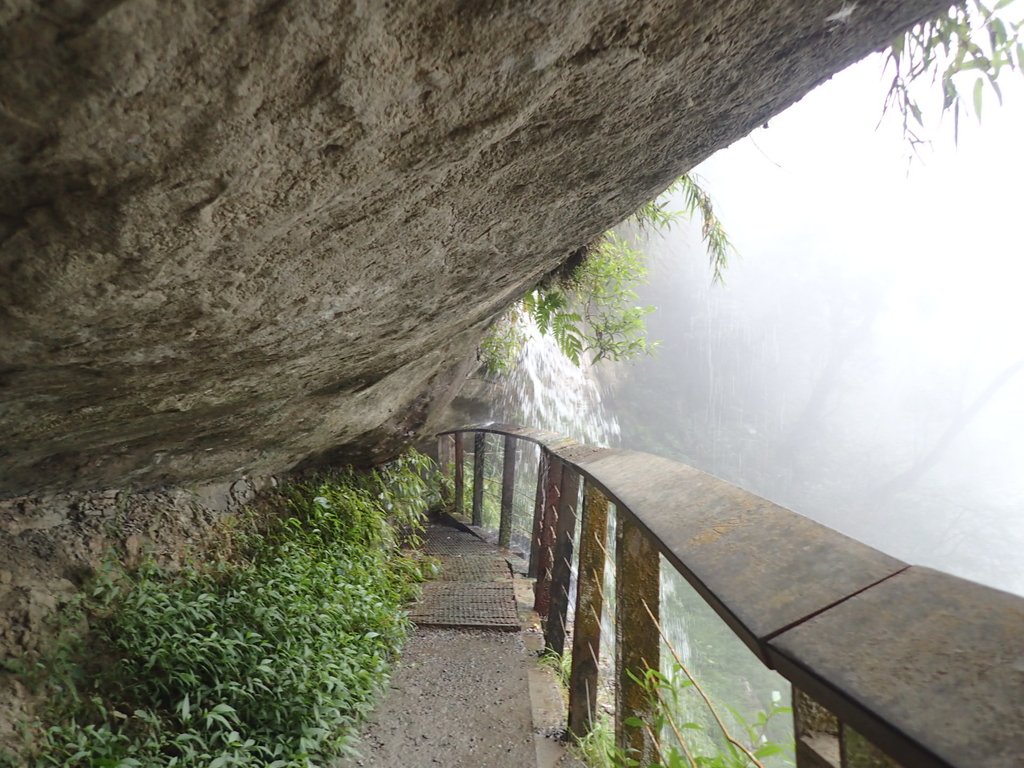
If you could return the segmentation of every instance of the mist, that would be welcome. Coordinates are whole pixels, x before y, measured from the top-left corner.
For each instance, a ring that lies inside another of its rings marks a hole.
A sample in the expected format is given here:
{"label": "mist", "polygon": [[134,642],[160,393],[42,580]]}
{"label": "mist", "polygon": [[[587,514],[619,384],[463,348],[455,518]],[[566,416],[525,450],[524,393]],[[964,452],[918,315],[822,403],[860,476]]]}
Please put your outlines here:
{"label": "mist", "polygon": [[713,284],[697,221],[655,234],[620,228],[649,257],[650,279],[640,290],[640,302],[658,307],[648,318],[649,336],[661,342],[653,357],[570,370],[551,339],[533,336],[515,371],[486,389],[487,417],[552,429],[590,442],[647,451],[691,464],[914,564],[925,565],[1024,595],[1024,402],[1024,245],[1018,208],[1024,167],[1019,138],[1024,124],[1024,82],[1005,83],[1003,106],[989,105],[982,124],[962,120],[957,145],[950,124],[933,126],[934,141],[912,162],[897,119],[879,120],[885,88],[879,56],[848,69],[743,141],[718,153],[696,169],[738,251],[721,284]]}
{"label": "mist", "polygon": [[626,364],[594,366],[605,406],[621,427],[615,444],[669,456],[701,468],[912,563],[926,565],[1024,595],[1024,380],[1024,253],[1018,209],[1024,165],[1018,142],[1024,122],[1024,87],[1014,82],[1002,109],[992,105],[981,126],[961,124],[959,145],[954,147],[949,125],[934,129],[942,137],[911,164],[896,121],[879,121],[881,63],[870,59],[844,73],[744,141],[720,153],[697,168],[741,257],[732,260],[724,285],[712,285],[698,228],[690,223],[663,235],[629,232],[650,259],[650,282],[640,290],[642,303],[657,306],[648,323],[651,337],[662,342],[655,356]]}

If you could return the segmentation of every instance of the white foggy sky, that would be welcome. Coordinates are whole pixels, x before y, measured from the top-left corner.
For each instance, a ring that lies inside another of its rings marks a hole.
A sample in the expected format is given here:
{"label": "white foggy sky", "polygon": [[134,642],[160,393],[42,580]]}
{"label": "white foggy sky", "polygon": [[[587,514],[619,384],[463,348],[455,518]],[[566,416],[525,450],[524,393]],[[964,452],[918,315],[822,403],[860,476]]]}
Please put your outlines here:
{"label": "white foggy sky", "polygon": [[[916,287],[922,298],[943,294],[958,301],[943,302],[941,322],[954,341],[979,339],[976,331],[987,330],[999,347],[1010,342],[1021,348],[1021,288],[1024,270],[1024,76],[1008,72],[1003,83],[1004,102],[1001,108],[988,92],[981,126],[973,117],[961,120],[959,147],[953,145],[951,119],[929,122],[935,141],[907,170],[907,150],[896,115],[888,115],[876,131],[886,85],[881,76],[881,57],[874,56],[837,75],[768,125],[705,162],[697,171],[708,180],[726,223],[736,228],[736,239],[756,232],[760,242],[785,239],[795,226],[812,237],[821,234],[867,272],[886,275],[906,288]],[[1014,328],[998,326],[1011,318],[1018,321]],[[744,179],[741,188],[731,184],[736,175]]]}
{"label": "white foggy sky", "polygon": [[[843,375],[842,391],[834,405],[830,441],[893,459],[885,471],[897,473],[933,448],[958,401],[965,408],[1001,371],[1024,356],[1024,75],[1009,71],[1002,79],[1003,105],[987,90],[981,126],[972,115],[961,119],[959,145],[954,145],[951,115],[938,120],[939,105],[932,103],[926,130],[934,143],[908,166],[908,148],[895,113],[879,122],[888,82],[880,55],[847,69],[745,139],[715,155],[696,169],[740,255],[728,268],[725,287],[712,286],[705,296],[711,306],[791,295],[801,285],[829,292],[826,301],[856,303],[858,285],[882,302],[871,326],[870,342]],[[1024,548],[1024,371],[998,392],[915,486],[918,491],[946,497],[951,519],[963,508],[966,516],[943,534],[948,521],[909,511],[881,527],[824,509],[797,509],[895,555],[1024,594],[1024,561],[1008,562],[1003,552]],[[793,328],[781,319],[795,309],[772,301],[755,322],[779,328]],[[1001,536],[985,564],[981,563],[985,536]],[[985,520],[995,505],[1009,516],[993,527]],[[703,262],[703,249],[694,243],[681,247]],[[773,376],[752,362],[749,376]],[[857,472],[858,453],[849,453],[849,471]],[[778,338],[778,344],[802,344],[802,340]],[[969,534],[973,548],[959,546]]]}
{"label": "white foggy sky", "polygon": [[[1024,76],[1010,71],[1003,77],[1003,105],[986,91],[981,125],[973,116],[961,118],[959,144],[954,145],[951,115],[926,123],[933,144],[908,166],[908,149],[895,113],[878,123],[887,83],[880,54],[842,72],[754,134],[712,157],[697,169],[711,191],[721,217],[741,255],[727,273],[727,283],[743,279],[744,261],[771,259],[773,254],[789,248],[806,249],[850,276],[881,284],[885,304],[874,330],[888,344],[893,360],[908,358],[955,370],[968,366],[978,392],[996,372],[1024,356]],[[1024,374],[999,394],[999,420],[1013,420],[1016,433],[1024,433]],[[1020,460],[1024,476],[1024,436],[1004,447]]]}

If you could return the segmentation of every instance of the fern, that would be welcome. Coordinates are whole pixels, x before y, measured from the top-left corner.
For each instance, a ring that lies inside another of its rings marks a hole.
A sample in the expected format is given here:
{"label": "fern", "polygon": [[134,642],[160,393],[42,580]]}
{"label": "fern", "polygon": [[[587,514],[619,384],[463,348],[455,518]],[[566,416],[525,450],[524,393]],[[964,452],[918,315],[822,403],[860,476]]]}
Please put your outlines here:
{"label": "fern", "polygon": [[689,217],[699,213],[702,220],[702,236],[708,255],[714,282],[720,283],[724,282],[724,272],[728,266],[729,255],[734,249],[721,222],[715,214],[710,196],[698,181],[696,176],[687,174],[681,177],[669,188],[669,192],[679,192],[683,195],[687,213]]}
{"label": "fern", "polygon": [[[575,269],[533,289],[496,321],[481,344],[479,356],[490,373],[498,373],[510,367],[526,338],[522,324],[530,317],[542,335],[551,334],[563,354],[576,365],[580,365],[584,355],[589,355],[592,362],[603,360],[629,360],[653,351],[658,344],[647,340],[645,318],[655,308],[636,306],[638,296],[635,287],[644,281],[647,273],[644,254],[633,248],[612,229],[587,249],[587,255]],[[722,282],[732,245],[714,211],[710,197],[693,175],[685,175],[676,180],[662,196],[643,205],[632,215],[632,221],[641,228],[667,229],[677,222],[699,214],[702,220],[702,236],[707,248],[714,281]],[[672,193],[681,194],[685,210],[673,210],[670,205]]]}

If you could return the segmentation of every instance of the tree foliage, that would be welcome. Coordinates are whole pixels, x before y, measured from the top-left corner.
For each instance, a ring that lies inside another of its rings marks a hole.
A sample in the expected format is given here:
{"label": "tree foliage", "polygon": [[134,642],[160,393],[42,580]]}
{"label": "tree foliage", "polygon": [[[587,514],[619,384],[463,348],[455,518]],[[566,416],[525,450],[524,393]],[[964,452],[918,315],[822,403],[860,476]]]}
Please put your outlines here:
{"label": "tree foliage", "polygon": [[[587,354],[595,362],[603,359],[624,360],[650,353],[657,344],[647,341],[644,317],[654,308],[635,306],[636,288],[646,278],[645,256],[629,246],[611,229],[587,248],[586,258],[565,277],[539,284],[495,322],[480,346],[479,357],[492,374],[505,370],[514,362],[526,339],[523,327],[531,318],[542,334],[551,334],[564,354],[578,365]],[[954,136],[958,137],[961,112],[972,111],[980,119],[986,87],[1002,100],[998,77],[1007,70],[1024,71],[1024,44],[1020,39],[1024,20],[1007,20],[1007,9],[1018,0],[998,0],[992,6],[981,0],[963,0],[936,18],[918,23],[892,43],[886,63],[894,72],[882,111],[896,109],[901,115],[904,135],[913,148],[923,143],[924,112],[910,86],[929,77],[940,85],[942,97],[941,113],[953,112]],[[642,205],[630,219],[642,229],[665,230],[682,220],[700,216],[702,234],[714,282],[722,282],[733,247],[707,193],[693,173],[681,176],[659,197]],[[973,76],[969,108],[965,99],[966,80]],[[683,210],[672,209],[670,201],[682,199]]]}
{"label": "tree foliage", "polygon": [[[954,138],[958,138],[961,112],[972,112],[980,120],[986,88],[990,89],[1001,103],[1002,95],[998,79],[1007,70],[1024,71],[1024,44],[1021,39],[1024,18],[1008,20],[1008,9],[1017,0],[999,0],[993,5],[976,0],[952,5],[945,14],[917,24],[891,44],[886,67],[892,69],[893,75],[885,103],[885,110],[896,109],[901,116],[904,135],[913,148],[924,143],[925,112],[912,91],[911,84],[929,78],[940,85],[942,97],[941,113],[953,112]],[[963,95],[970,84],[970,106]]]}
{"label": "tree foliage", "polygon": [[[480,345],[479,357],[491,373],[506,370],[515,360],[526,339],[523,326],[532,320],[542,335],[551,335],[564,355],[579,366],[586,356],[593,362],[607,359],[621,361],[652,353],[658,344],[647,339],[645,318],[655,307],[637,305],[636,288],[647,278],[646,257],[613,230],[609,230],[585,249],[585,255],[575,267],[550,278],[533,289],[497,320]],[[714,279],[721,282],[732,246],[706,192],[692,174],[677,179],[660,197],[645,203],[628,220],[641,229],[666,230],[679,221],[701,215],[702,235],[708,251]],[[682,197],[684,210],[673,209],[672,202]]]}

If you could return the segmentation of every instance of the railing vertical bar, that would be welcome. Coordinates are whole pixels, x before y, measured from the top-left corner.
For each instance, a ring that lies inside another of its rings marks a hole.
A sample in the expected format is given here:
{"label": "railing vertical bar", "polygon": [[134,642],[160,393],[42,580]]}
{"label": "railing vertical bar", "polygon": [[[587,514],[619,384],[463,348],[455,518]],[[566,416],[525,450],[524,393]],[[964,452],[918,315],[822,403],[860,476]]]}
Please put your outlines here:
{"label": "railing vertical bar", "polygon": [[577,514],[576,509],[578,499],[580,479],[579,474],[567,465],[563,469],[563,478],[556,525],[553,553],[551,593],[549,614],[545,627],[546,648],[560,655],[564,652],[573,554],[573,544]]}
{"label": "railing vertical bar", "polygon": [[548,616],[550,606],[553,551],[561,492],[564,466],[560,459],[549,453],[544,494],[544,500],[537,560],[537,575],[534,587],[535,591],[534,609],[543,619]]}
{"label": "railing vertical bar", "polygon": [[655,757],[655,745],[647,728],[626,722],[635,718],[644,724],[654,723],[654,708],[643,685],[632,679],[631,674],[641,678],[647,669],[659,670],[660,638],[658,622],[660,614],[660,559],[658,551],[634,520],[632,514],[618,508],[616,554],[616,686],[617,696],[615,720],[616,743],[631,758],[639,761],[640,765],[648,765]]}
{"label": "railing vertical bar", "polygon": [[[437,463],[442,477],[447,480],[451,479],[453,470],[451,453],[452,443],[452,435],[442,435],[438,437],[437,448]],[[451,493],[451,487],[445,482],[441,482],[441,500],[443,509],[447,511],[452,510],[453,500],[450,495]]]}
{"label": "railing vertical bar", "polygon": [[449,446],[450,436],[446,435],[440,435],[437,439],[437,465],[442,475],[449,476],[448,448]]}
{"label": "railing vertical bar", "polygon": [[836,717],[822,705],[793,685],[792,690],[792,703],[796,764],[797,768],[840,768],[839,723]]}
{"label": "railing vertical bar", "polygon": [[608,501],[597,487],[588,482],[584,487],[584,499],[581,520],[580,547],[578,557],[577,595],[575,612],[569,692],[568,730],[578,739],[590,733],[596,712],[598,675],[601,641],[601,615],[603,607],[603,585],[605,566],[605,547],[607,539],[607,521]]}
{"label": "railing vertical bar", "polygon": [[548,451],[542,448],[539,451],[536,491],[529,556],[528,570],[527,574],[529,578],[536,578],[538,574],[538,563],[541,544],[541,536],[543,517],[545,492],[550,464]]}
{"label": "railing vertical bar", "polygon": [[498,544],[502,547],[509,548],[511,541],[516,467],[516,457],[517,441],[514,436],[505,435],[504,442],[502,488]]}
{"label": "railing vertical bar", "polygon": [[457,517],[462,517],[464,513],[465,478],[464,477],[464,433],[457,431],[454,435],[454,461],[455,465],[454,472],[455,476],[454,481],[454,496],[455,494],[453,514]]}
{"label": "railing vertical bar", "polygon": [[474,435],[473,487],[472,504],[472,525],[481,526],[483,522],[482,514],[483,504],[484,473],[485,467],[484,463],[486,446],[486,434],[477,431]]}

